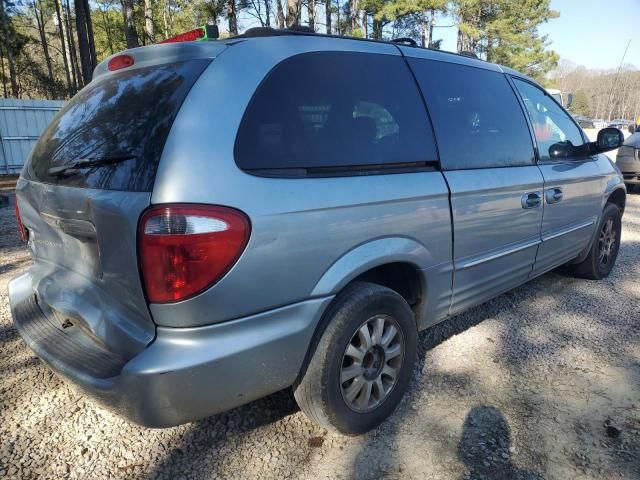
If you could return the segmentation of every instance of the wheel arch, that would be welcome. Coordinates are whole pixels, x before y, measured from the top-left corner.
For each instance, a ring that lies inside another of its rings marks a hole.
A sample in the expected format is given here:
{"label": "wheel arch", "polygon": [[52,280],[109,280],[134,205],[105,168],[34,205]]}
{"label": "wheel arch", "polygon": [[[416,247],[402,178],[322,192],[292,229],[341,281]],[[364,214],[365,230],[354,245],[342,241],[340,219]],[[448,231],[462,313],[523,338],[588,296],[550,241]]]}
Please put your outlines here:
{"label": "wheel arch", "polygon": [[[358,278],[363,279],[368,276],[367,282],[385,284],[371,280],[377,275],[370,273],[376,269],[391,268],[399,268],[406,272],[411,271],[416,275],[420,283],[421,290],[420,295],[424,296],[426,289],[426,278],[422,271],[434,263],[433,256],[425,246],[412,239],[404,237],[388,237],[371,241],[360,245],[352,249],[343,255],[328,268],[316,284],[311,295],[318,296],[333,295],[340,291],[347,285]],[[394,265],[402,267],[387,267],[390,265]]]}
{"label": "wheel arch", "polygon": [[[329,323],[333,305],[335,304],[337,294],[354,281],[362,281],[379,284],[395,291],[407,301],[414,312],[417,329],[419,310],[423,303],[427,301],[427,285],[424,270],[433,260],[433,256],[424,246],[412,239],[403,237],[387,237],[362,244],[348,252],[330,266],[317,283],[312,293],[313,296],[333,295],[334,299],[327,305],[314,331],[298,376],[295,385],[302,378],[319,342]],[[409,285],[417,281],[417,286]]]}
{"label": "wheel arch", "polygon": [[607,197],[606,203],[611,203],[617,205],[621,212],[623,214],[626,206],[626,189],[623,187],[619,187],[611,191]]}

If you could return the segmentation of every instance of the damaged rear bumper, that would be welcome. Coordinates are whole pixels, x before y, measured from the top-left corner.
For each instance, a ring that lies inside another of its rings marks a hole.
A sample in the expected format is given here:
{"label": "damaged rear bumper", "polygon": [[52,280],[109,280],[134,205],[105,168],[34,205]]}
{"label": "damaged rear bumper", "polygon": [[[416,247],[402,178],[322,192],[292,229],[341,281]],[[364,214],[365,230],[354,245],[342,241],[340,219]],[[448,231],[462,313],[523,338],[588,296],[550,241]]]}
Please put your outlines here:
{"label": "damaged rear bumper", "polygon": [[132,358],[123,359],[109,352],[85,335],[65,331],[56,318],[46,313],[46,306],[39,306],[28,272],[9,283],[9,298],[14,324],[29,347],[56,372],[108,408],[138,424],[151,427],[166,427],[185,423],[230,409],[290,386],[296,380],[319,319],[332,297],[308,300],[244,318],[210,326],[187,328],[157,327],[156,338],[143,350]]}

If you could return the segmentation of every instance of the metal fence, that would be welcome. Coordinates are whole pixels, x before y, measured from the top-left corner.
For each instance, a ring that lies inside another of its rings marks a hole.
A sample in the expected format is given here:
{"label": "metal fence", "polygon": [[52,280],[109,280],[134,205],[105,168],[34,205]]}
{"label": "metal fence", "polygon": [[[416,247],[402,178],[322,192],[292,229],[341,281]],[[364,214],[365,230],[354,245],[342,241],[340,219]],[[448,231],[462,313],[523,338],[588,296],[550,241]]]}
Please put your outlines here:
{"label": "metal fence", "polygon": [[40,135],[60,108],[64,105],[65,101],[41,100],[0,99],[0,175],[18,174]]}

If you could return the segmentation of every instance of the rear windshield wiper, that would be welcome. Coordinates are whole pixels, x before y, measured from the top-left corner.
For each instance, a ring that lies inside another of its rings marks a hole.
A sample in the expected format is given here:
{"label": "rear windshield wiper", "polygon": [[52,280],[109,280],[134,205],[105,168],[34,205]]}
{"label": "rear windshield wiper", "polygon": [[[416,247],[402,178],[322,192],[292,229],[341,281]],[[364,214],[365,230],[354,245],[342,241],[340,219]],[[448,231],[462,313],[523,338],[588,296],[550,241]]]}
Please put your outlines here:
{"label": "rear windshield wiper", "polygon": [[55,177],[61,177],[76,173],[80,169],[90,168],[116,164],[131,160],[135,158],[134,156],[119,156],[115,157],[110,157],[98,159],[92,159],[80,160],[68,165],[52,168],[49,169],[48,174]]}

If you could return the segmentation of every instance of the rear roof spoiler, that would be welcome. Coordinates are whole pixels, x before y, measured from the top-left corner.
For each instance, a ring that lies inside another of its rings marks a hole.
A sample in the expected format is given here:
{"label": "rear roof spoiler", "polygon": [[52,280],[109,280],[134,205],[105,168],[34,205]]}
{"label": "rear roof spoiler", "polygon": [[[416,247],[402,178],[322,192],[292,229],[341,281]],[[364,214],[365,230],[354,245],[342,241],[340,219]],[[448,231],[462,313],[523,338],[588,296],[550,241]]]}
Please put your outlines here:
{"label": "rear roof spoiler", "polygon": [[205,41],[182,41],[184,42],[166,43],[158,44],[131,49],[120,52],[105,59],[97,66],[94,72],[93,79],[97,79],[102,76],[112,74],[108,68],[108,64],[113,58],[124,55],[127,55],[133,58],[134,62],[128,69],[140,68],[171,63],[200,58],[209,59],[213,59],[229,46],[225,42]]}

